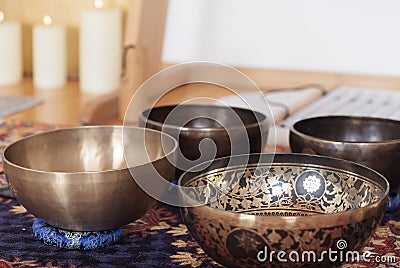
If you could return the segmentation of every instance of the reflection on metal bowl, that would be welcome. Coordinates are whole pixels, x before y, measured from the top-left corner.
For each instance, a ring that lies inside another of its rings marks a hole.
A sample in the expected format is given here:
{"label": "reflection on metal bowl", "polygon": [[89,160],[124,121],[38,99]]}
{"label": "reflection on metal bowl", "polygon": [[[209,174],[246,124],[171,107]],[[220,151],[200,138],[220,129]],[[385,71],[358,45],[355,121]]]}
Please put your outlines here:
{"label": "reflection on metal bowl", "polygon": [[179,141],[180,153],[178,157],[178,168],[182,170],[186,170],[195,165],[215,158],[239,154],[258,153],[262,152],[267,140],[268,132],[268,120],[266,116],[258,112],[246,109],[223,106],[179,104],[181,105],[164,106],[156,107],[143,111],[140,116],[139,121],[141,126],[161,131],[165,133],[169,134]]}
{"label": "reflection on metal bowl", "polygon": [[290,144],[291,150],[295,153],[310,153],[334,157],[353,161],[371,168],[379,172],[387,178],[392,189],[399,188],[400,184],[399,170],[398,166],[400,162],[400,121],[388,119],[365,117],[337,116],[327,116],[323,117],[318,117],[301,120],[295,123],[290,130]]}
{"label": "reflection on metal bowl", "polygon": [[[140,128],[113,126],[97,126],[95,127],[80,127],[55,130],[31,136],[11,144],[4,150],[3,159],[5,172],[9,181],[10,188],[20,203],[30,212],[52,226],[73,231],[97,231],[117,228],[135,220],[148,211],[157,202],[150,197],[135,183],[125,163],[124,152],[133,155],[132,159],[136,159],[136,164],[129,167],[137,170],[136,174],[151,179],[156,169],[165,179],[172,180],[175,170],[172,163],[168,162],[167,155],[172,159],[177,147],[177,142],[171,137],[156,131]],[[123,148],[122,137],[126,140]]]}
{"label": "reflection on metal bowl", "polygon": [[[375,171],[352,162],[327,157],[295,154],[276,154],[273,163],[269,162],[272,156],[265,154],[250,156],[249,161],[243,156],[235,156],[235,162],[239,164],[243,158],[242,164],[226,168],[227,158],[216,159],[204,172],[186,172],[180,177],[179,185],[189,187],[187,191],[181,190],[181,197],[189,206],[181,209],[182,216],[191,234],[205,252],[215,260],[228,267],[256,267],[260,266],[283,267],[330,267],[340,264],[344,259],[331,260],[324,252],[331,250],[338,252],[356,251],[361,249],[372,235],[382,219],[388,197],[389,186],[387,180]],[[276,254],[281,251],[285,253],[287,262],[280,260]],[[302,254],[311,254],[308,259],[296,259],[296,253],[301,258]],[[288,257],[292,253],[292,261]]]}

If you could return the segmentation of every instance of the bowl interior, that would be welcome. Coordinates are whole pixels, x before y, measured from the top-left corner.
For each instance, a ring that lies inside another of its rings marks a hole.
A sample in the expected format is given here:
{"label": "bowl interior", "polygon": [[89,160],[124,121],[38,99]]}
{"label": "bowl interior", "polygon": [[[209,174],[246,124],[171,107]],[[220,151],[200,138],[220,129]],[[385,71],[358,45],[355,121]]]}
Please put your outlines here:
{"label": "bowl interior", "polygon": [[244,126],[255,124],[266,119],[266,116],[258,112],[245,109],[220,106],[202,105],[178,105],[176,106],[162,106],[149,109],[143,112],[143,116],[149,120],[160,123],[165,123],[166,121],[168,125],[198,129],[210,128],[215,129],[240,127],[246,125]]}
{"label": "bowl interior", "polygon": [[293,129],[303,134],[325,140],[333,141],[352,142],[379,142],[395,140],[400,140],[400,122],[392,120],[375,118],[361,117],[333,116],[329,116],[325,117],[319,117],[306,119],[299,121],[293,125]]}
{"label": "bowl interior", "polygon": [[196,200],[217,209],[233,212],[267,216],[302,216],[318,214],[337,213],[364,207],[381,200],[386,195],[385,179],[379,178],[377,182],[369,176],[364,176],[348,170],[332,167],[328,165],[295,163],[266,163],[237,166],[215,169],[193,177],[185,173],[180,182],[182,186],[193,187],[188,194],[192,200]]}
{"label": "bowl interior", "polygon": [[174,140],[168,136],[152,130],[148,130],[137,128],[103,126],[105,127],[84,127],[61,129],[38,134],[19,141],[9,146],[4,153],[4,157],[11,163],[24,168],[47,172],[79,172],[102,171],[120,169],[126,168],[126,164],[124,154],[130,154],[129,163],[133,166],[144,164],[160,158],[173,151],[176,145]]}

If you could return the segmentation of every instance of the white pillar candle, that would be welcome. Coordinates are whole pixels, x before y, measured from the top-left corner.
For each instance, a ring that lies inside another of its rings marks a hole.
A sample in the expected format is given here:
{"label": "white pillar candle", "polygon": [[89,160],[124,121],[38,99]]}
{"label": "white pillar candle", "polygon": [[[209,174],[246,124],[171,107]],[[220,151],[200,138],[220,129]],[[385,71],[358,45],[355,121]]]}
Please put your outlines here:
{"label": "white pillar candle", "polygon": [[34,86],[39,89],[54,89],[64,87],[66,80],[66,48],[65,27],[57,25],[52,25],[51,17],[45,16],[43,19],[43,25],[38,25],[34,26],[33,31],[33,74]]}
{"label": "white pillar candle", "polygon": [[21,24],[17,22],[8,22],[4,21],[4,13],[0,11],[0,85],[7,85],[17,83],[21,80],[22,76],[22,54],[21,31]]}
{"label": "white pillar candle", "polygon": [[79,54],[80,62],[80,87],[83,92],[93,94],[105,94],[117,90],[120,84],[121,68],[122,23],[122,19],[121,10],[117,9],[106,9],[102,8],[102,1],[95,1],[96,8],[92,10],[86,10],[81,13],[80,36],[80,50]]}

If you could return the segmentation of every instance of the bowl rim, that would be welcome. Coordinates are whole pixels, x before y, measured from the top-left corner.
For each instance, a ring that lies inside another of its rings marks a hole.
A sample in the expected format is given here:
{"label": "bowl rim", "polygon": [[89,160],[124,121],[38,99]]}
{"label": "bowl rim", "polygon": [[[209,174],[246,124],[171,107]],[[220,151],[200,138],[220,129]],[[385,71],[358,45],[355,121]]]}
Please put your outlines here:
{"label": "bowl rim", "polygon": [[400,126],[400,121],[387,118],[372,117],[364,116],[357,116],[335,115],[329,115],[327,116],[320,116],[305,118],[297,121],[292,124],[290,128],[290,135],[294,134],[301,137],[306,138],[310,140],[317,141],[326,144],[338,144],[361,145],[370,145],[391,144],[395,144],[400,143],[400,137],[395,139],[390,139],[379,141],[353,141],[335,140],[325,139],[299,131],[296,127],[298,125],[308,121],[321,120],[335,119],[344,120],[354,119],[362,121],[367,121],[386,122],[395,124]]}
{"label": "bowl rim", "polygon": [[[381,197],[374,202],[362,207],[349,209],[349,210],[332,213],[326,213],[307,215],[283,216],[277,215],[273,216],[257,215],[249,214],[242,212],[234,212],[220,209],[209,206],[209,204],[202,204],[184,194],[180,188],[179,194],[189,201],[194,206],[187,206],[182,209],[196,209],[200,208],[208,211],[217,212],[223,217],[234,218],[240,215],[247,219],[261,220],[264,219],[272,219],[273,223],[278,225],[282,222],[293,222],[300,219],[304,222],[313,223],[323,220],[326,224],[322,227],[329,227],[338,225],[336,221],[331,219],[334,218],[343,221],[345,219],[354,220],[354,213],[359,213],[364,216],[363,210],[375,209],[379,209],[379,207],[384,201],[388,199],[390,187],[388,181],[384,176],[372,169],[363,165],[350,161],[332,157],[297,153],[279,153],[275,154],[261,153],[262,154],[257,153],[253,154],[247,154],[247,156],[261,156],[265,155],[274,157],[273,163],[275,163],[275,156],[305,158],[313,158],[321,160],[332,161],[345,165],[349,165],[363,169],[368,172],[373,174],[382,180],[385,185],[383,188],[383,193]],[[178,186],[182,186],[182,181],[186,174],[190,173],[190,169],[184,172],[178,179]],[[213,172],[218,169],[225,169],[222,166],[221,168],[213,169],[206,172],[203,172],[197,176],[208,174]],[[230,158],[230,157],[217,158],[216,161]],[[345,172],[356,174],[355,172],[343,170]],[[245,155],[230,156],[232,157],[240,157]],[[202,164],[213,163],[209,161]],[[358,174],[358,177],[366,177]],[[317,166],[322,166],[320,165],[314,164]]]}
{"label": "bowl rim", "polygon": [[[198,128],[186,127],[170,124],[165,124],[161,122],[150,119],[144,114],[154,109],[163,108],[172,108],[180,106],[184,106],[189,107],[197,106],[206,108],[207,107],[215,107],[224,109],[228,108],[236,110],[241,110],[247,112],[251,112],[257,115],[256,118],[257,119],[257,116],[261,116],[263,118],[254,123],[248,124],[243,124],[247,129],[255,127],[260,126],[266,123],[268,125],[269,121],[267,115],[258,111],[244,108],[241,107],[227,106],[211,105],[201,104],[178,104],[174,105],[166,105],[158,106],[146,109],[140,113],[139,117],[139,121],[143,122],[146,126],[147,121],[154,125],[162,129],[164,128],[175,129],[182,131],[208,132],[213,131],[225,131],[225,128],[215,127],[216,128],[210,127]],[[230,130],[242,129],[241,125],[228,128]]]}
{"label": "bowl rim", "polygon": [[[144,128],[141,127],[116,125],[98,125],[94,126],[81,126],[67,127],[56,129],[49,130],[30,135],[18,140],[11,143],[4,148],[2,155],[3,162],[7,165],[11,166],[15,168],[31,172],[39,173],[44,174],[58,174],[62,175],[75,174],[79,175],[90,174],[99,174],[129,170],[131,168],[138,168],[165,158],[170,159],[171,155],[177,151],[178,147],[178,143],[175,138],[170,135],[166,133],[161,132],[157,130]],[[162,136],[168,137],[174,144],[173,148],[167,153],[162,156],[155,159],[149,162],[134,166],[135,167],[127,167],[112,169],[108,169],[96,171],[51,171],[39,170],[26,167],[18,165],[8,159],[5,154],[12,147],[16,144],[24,141],[33,137],[50,133],[88,129],[97,129],[95,128],[114,129],[122,129],[121,133],[123,135],[125,127],[139,131],[158,133]]]}

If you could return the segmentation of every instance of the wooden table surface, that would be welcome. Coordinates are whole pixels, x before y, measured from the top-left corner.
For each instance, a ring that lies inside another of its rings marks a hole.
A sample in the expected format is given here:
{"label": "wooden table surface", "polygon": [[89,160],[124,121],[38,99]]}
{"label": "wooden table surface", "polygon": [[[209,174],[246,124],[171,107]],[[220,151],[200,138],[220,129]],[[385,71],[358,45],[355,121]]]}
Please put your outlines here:
{"label": "wooden table surface", "polygon": [[16,119],[32,121],[39,121],[44,123],[57,124],[65,124],[78,125],[80,124],[79,119],[80,112],[85,102],[89,101],[93,96],[82,94],[79,89],[79,83],[76,81],[69,81],[64,88],[53,90],[39,90],[34,88],[32,78],[26,76],[20,83],[13,85],[0,87],[0,96],[31,96],[41,98],[44,102],[42,104],[35,107],[7,117]]}
{"label": "wooden table surface", "polygon": [[[82,120],[83,115],[87,114],[87,110],[91,108],[91,104],[104,96],[84,94],[79,90],[79,81],[68,81],[64,88],[52,90],[39,90],[34,88],[32,77],[24,77],[20,83],[8,86],[0,86],[0,96],[34,96],[42,99],[44,103],[38,106],[10,116],[7,118],[31,121],[35,121],[52,124],[58,124],[81,125],[84,120]],[[241,71],[248,75],[262,90],[297,86],[309,83],[316,83],[329,88],[333,88],[344,84],[354,86],[394,89],[400,89],[400,77],[387,77],[345,74],[283,70],[243,69]],[[201,97],[218,98],[226,95],[231,92],[221,87],[209,84],[197,83],[178,87],[159,99],[157,105],[176,104],[191,99]],[[105,109],[116,109],[114,117],[109,117],[101,124],[122,124],[122,115],[118,116],[118,105],[113,103],[111,108],[109,104]],[[117,96],[118,92],[113,93]]]}
{"label": "wooden table surface", "polygon": [[[87,104],[102,96],[85,94],[80,91],[78,81],[68,81],[66,85],[62,89],[46,90],[39,90],[34,88],[32,78],[25,77],[22,82],[14,85],[6,86],[0,86],[0,96],[31,96],[43,99],[43,104],[37,106],[7,117],[7,118],[20,120],[35,121],[52,124],[56,124],[81,125],[80,118],[84,109]],[[202,97],[215,97],[215,98],[229,94],[226,89],[217,86],[204,84],[194,84],[190,85],[185,85],[175,89],[161,98],[157,105],[175,104],[191,98]],[[107,119],[103,124],[122,124],[122,120],[117,116]]]}

